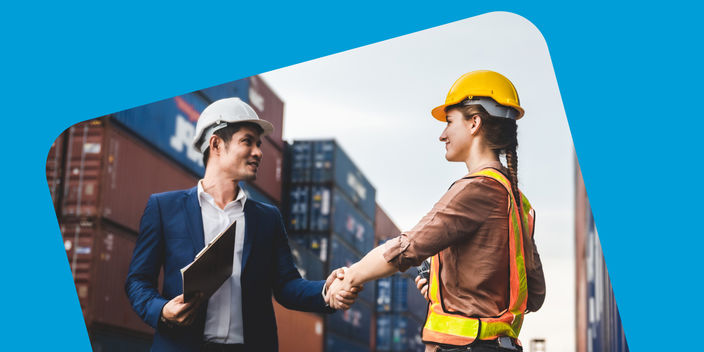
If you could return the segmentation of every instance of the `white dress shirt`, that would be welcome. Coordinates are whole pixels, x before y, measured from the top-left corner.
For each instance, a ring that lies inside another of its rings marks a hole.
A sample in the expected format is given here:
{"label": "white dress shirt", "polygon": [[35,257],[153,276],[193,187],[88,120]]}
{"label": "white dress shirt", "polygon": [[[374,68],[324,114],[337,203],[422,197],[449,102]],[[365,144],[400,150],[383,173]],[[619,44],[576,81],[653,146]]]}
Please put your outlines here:
{"label": "white dress shirt", "polygon": [[223,210],[217,206],[213,197],[204,191],[201,179],[198,183],[197,192],[203,220],[204,240],[206,245],[220,233],[229,227],[233,222],[237,221],[232,275],[211,297],[208,302],[204,336],[204,340],[218,343],[237,344],[244,343],[243,332],[241,276],[241,264],[243,248],[245,223],[243,210],[246,199],[245,193],[240,189],[235,200],[228,203]]}

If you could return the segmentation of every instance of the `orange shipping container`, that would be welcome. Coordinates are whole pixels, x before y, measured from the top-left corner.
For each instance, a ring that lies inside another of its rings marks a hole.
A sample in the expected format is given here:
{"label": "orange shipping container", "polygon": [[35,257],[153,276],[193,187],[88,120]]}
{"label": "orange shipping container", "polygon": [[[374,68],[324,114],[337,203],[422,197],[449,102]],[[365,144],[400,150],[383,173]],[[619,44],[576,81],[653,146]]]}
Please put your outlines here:
{"label": "orange shipping container", "polygon": [[273,301],[278,331],[279,352],[296,352],[300,351],[315,352],[322,352],[324,347],[323,342],[323,320],[321,316],[316,314],[289,310],[281,306],[275,301]]}

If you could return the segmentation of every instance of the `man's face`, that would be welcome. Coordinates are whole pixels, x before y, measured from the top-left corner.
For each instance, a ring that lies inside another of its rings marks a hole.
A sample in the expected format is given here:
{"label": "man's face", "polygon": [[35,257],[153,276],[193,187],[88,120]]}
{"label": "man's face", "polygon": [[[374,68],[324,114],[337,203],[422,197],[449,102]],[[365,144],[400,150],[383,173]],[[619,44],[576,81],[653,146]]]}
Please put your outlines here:
{"label": "man's face", "polygon": [[261,142],[259,132],[253,128],[244,126],[234,133],[229,143],[223,148],[218,161],[218,165],[222,172],[230,178],[240,181],[256,180],[256,173],[262,159]]}

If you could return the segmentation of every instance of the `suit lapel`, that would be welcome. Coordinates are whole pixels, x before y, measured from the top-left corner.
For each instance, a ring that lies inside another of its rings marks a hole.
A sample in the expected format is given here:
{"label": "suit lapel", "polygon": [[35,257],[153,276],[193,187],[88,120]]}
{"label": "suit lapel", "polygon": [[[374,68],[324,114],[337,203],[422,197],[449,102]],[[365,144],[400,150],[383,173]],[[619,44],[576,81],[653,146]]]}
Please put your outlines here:
{"label": "suit lapel", "polygon": [[204,235],[202,214],[198,198],[197,187],[193,187],[187,192],[184,200],[186,212],[186,220],[188,228],[188,232],[191,236],[194,249],[193,256],[204,248]]}
{"label": "suit lapel", "polygon": [[248,199],[245,203],[244,212],[245,225],[244,234],[244,239],[242,261],[241,268],[244,269],[248,258],[250,254],[253,241],[255,235],[254,234],[252,229],[256,227],[249,226],[256,223],[256,217],[254,213],[256,209],[252,201]]}

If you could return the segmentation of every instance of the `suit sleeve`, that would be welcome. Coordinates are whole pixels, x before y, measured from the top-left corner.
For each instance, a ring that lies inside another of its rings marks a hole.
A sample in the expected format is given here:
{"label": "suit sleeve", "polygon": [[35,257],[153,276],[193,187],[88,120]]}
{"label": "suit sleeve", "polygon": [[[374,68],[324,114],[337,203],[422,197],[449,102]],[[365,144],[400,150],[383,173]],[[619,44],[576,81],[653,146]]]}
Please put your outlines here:
{"label": "suit sleeve", "polygon": [[149,199],[140,223],[140,230],[131,261],[125,287],[126,292],[134,311],[149,325],[156,329],[160,318],[162,308],[168,301],[158,293],[158,278],[164,255],[164,241],[161,224],[158,200],[153,194]]}
{"label": "suit sleeve", "polygon": [[288,244],[288,239],[280,212],[276,209],[274,209],[277,223],[273,246],[273,255],[275,262],[272,275],[273,280],[272,285],[275,299],[286,308],[301,311],[325,313],[331,313],[335,311],[334,309],[327,307],[322,295],[322,292],[325,281],[310,281],[302,279],[294,263],[290,248]]}

